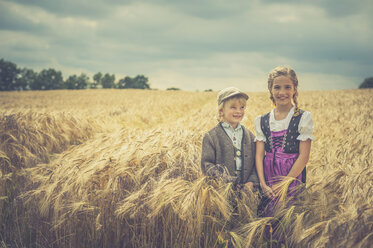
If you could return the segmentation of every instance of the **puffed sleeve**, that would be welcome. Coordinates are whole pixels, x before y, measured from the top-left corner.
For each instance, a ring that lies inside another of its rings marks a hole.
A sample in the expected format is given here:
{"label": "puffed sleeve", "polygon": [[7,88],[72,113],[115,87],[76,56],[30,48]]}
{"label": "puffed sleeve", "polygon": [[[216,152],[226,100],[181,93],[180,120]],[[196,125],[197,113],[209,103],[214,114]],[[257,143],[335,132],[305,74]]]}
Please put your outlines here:
{"label": "puffed sleeve", "polygon": [[299,125],[298,130],[300,134],[297,138],[297,139],[301,141],[305,141],[308,139],[312,140],[312,141],[316,139],[314,138],[313,134],[312,136],[314,127],[313,124],[312,115],[310,112],[306,111],[305,111],[302,116]]}
{"label": "puffed sleeve", "polygon": [[260,116],[256,117],[256,118],[254,122],[255,133],[256,133],[255,141],[261,141],[265,142],[266,140],[266,138],[261,128],[260,122],[261,120],[261,116]]}

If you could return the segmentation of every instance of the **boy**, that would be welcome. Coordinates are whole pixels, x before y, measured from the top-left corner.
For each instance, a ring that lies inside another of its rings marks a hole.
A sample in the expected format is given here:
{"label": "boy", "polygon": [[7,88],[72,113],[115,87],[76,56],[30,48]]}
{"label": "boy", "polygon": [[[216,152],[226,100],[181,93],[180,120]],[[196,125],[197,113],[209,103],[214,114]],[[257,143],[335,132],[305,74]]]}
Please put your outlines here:
{"label": "boy", "polygon": [[255,164],[255,148],[254,135],[242,125],[240,123],[243,119],[246,106],[246,102],[248,99],[248,95],[233,86],[222,90],[218,94],[218,124],[204,135],[202,146],[202,153],[201,162],[202,172],[206,175],[214,177],[222,177],[226,183],[232,183],[238,189],[243,187],[252,190],[254,185],[258,186],[258,179]]}

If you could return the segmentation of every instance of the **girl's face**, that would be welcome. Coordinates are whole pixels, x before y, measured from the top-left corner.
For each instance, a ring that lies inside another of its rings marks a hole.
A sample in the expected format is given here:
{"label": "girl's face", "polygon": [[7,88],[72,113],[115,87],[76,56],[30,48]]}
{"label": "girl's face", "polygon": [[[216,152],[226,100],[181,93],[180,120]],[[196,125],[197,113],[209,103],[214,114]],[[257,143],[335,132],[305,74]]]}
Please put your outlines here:
{"label": "girl's face", "polygon": [[278,106],[285,106],[289,107],[292,106],[292,101],[293,97],[296,92],[292,81],[289,77],[285,76],[279,76],[274,79],[273,84],[271,90],[271,92],[274,98],[277,107]]}
{"label": "girl's face", "polygon": [[234,128],[238,127],[237,126],[242,120],[244,116],[245,110],[246,105],[241,101],[238,99],[232,99],[225,103],[221,111],[221,114],[223,118],[223,121],[229,124]]}

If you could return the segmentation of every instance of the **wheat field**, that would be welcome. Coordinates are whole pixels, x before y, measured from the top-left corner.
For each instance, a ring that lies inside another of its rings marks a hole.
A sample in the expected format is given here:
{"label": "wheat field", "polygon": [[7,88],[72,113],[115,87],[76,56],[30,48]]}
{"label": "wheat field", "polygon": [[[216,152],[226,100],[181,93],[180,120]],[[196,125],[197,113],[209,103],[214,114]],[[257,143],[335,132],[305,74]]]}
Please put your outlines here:
{"label": "wheat field", "polygon": [[[274,217],[261,218],[257,217],[258,192],[242,193],[239,198],[231,186],[204,176],[200,169],[201,142],[204,133],[216,125],[216,92],[151,91],[135,90],[98,90],[66,91],[36,92],[0,92],[0,243],[0,247],[269,247],[277,245],[266,231],[272,221],[279,220],[281,228],[276,231],[287,241],[281,247],[370,247],[373,242],[373,145],[373,90],[349,90],[300,92],[299,101],[300,108],[311,111],[315,125],[314,135],[316,139],[312,144],[310,160],[307,166],[307,185],[302,197],[290,206],[281,208]],[[253,121],[256,116],[268,112],[272,108],[268,93],[249,93],[249,97],[244,125],[253,132]],[[237,213],[233,217],[233,205],[237,206]],[[279,192],[285,188],[280,185]]]}

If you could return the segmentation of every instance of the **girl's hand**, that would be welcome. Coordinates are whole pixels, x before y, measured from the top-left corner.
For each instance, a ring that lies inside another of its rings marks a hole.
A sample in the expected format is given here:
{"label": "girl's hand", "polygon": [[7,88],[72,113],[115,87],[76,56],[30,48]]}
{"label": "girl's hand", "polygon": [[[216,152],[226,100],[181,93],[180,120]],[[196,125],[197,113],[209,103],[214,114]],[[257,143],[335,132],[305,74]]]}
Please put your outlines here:
{"label": "girl's hand", "polygon": [[261,183],[261,187],[265,195],[270,198],[274,198],[275,196],[274,192],[273,192],[272,188],[265,184],[263,186]]}

